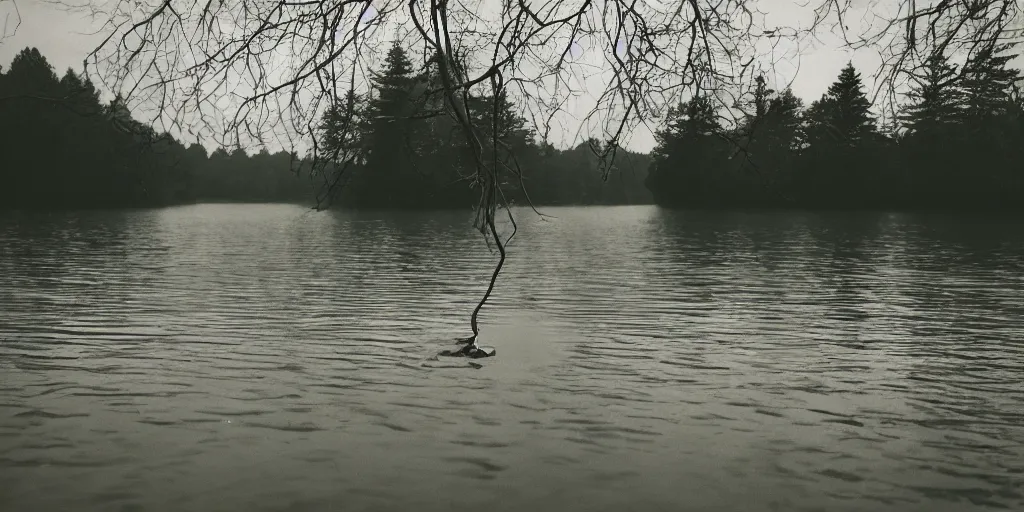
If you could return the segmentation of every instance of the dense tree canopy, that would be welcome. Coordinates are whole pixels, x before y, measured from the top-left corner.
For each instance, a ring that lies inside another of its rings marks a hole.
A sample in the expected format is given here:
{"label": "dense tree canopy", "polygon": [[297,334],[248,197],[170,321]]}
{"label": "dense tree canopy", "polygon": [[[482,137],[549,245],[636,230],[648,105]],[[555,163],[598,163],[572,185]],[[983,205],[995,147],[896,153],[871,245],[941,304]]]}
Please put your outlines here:
{"label": "dense tree canopy", "polygon": [[[715,101],[698,95],[670,110],[651,156],[622,151],[606,181],[599,167],[602,142],[593,139],[560,151],[538,138],[507,96],[494,101],[482,93],[468,106],[481,127],[498,126],[498,134],[484,133],[498,160],[522,168],[522,185],[511,172],[501,186],[509,199],[520,204],[631,204],[655,202],[670,207],[768,207],[940,209],[1020,208],[1024,182],[1024,101],[1019,88],[1020,72],[1009,67],[1010,48],[1003,45],[980,51],[959,67],[941,56],[931,56],[916,73],[894,133],[879,132],[858,71],[848,64],[824,94],[807,108],[790,90],[773,91],[763,77],[756,77],[747,117],[728,128]],[[92,83],[69,69],[60,79],[36,48],[21,51],[0,78],[0,160],[0,203],[5,208],[55,208],[149,206],[199,201],[292,201],[312,204],[323,186],[291,171],[294,154],[218,149],[209,154],[201,144],[185,145],[133,120],[118,97],[104,104]],[[402,47],[395,44],[368,94],[347,93],[321,117],[317,140],[333,167],[347,165],[341,206],[361,208],[471,208],[474,192],[462,184],[474,168],[469,149],[450,118],[429,115],[439,100],[422,94],[437,77],[413,71]],[[326,180],[336,175],[331,170],[319,178]]]}
{"label": "dense tree canopy", "polygon": [[962,72],[940,54],[927,59],[909,91],[900,116],[901,126],[891,134],[880,132],[858,72],[848,64],[824,95],[804,110],[790,91],[776,93],[757,80],[750,116],[734,128],[723,127],[710,103],[699,96],[673,110],[659,137],[648,184],[659,204],[681,207],[768,206],[824,208],[862,208],[963,210],[1023,208],[1020,198],[1024,192],[1024,103],[1019,89],[1020,71],[1009,68],[1009,47],[992,45],[969,57]]}
{"label": "dense tree canopy", "polygon": [[221,149],[207,157],[206,148],[197,144],[186,147],[167,134],[160,134],[134,120],[119,98],[103,104],[96,89],[90,81],[69,69],[60,80],[37,49],[28,48],[18,54],[0,78],[0,134],[0,208],[69,208],[158,206],[201,200],[224,201],[254,201],[299,200],[309,196],[310,187],[288,172],[290,155],[262,153],[251,157],[241,150],[231,154]]}
{"label": "dense tree canopy", "polygon": [[[287,201],[313,204],[324,191],[323,181],[335,177],[330,170],[310,181],[305,173],[294,173],[293,156],[286,152],[271,153],[264,149],[255,154],[221,148],[210,153],[197,142],[187,146],[134,120],[118,97],[104,104],[92,83],[69,69],[61,80],[36,48],[23,49],[0,78],[0,208],[62,208],[156,206],[198,201]],[[317,137],[319,146],[331,155],[330,166],[350,165],[340,206],[362,208],[469,208],[474,194],[463,182],[473,169],[467,147],[449,118],[424,115],[437,106],[416,96],[433,77],[412,73],[404,50],[395,44],[369,95],[362,96],[350,91],[322,115]],[[523,178],[534,204],[619,204],[652,202],[651,195],[643,185],[647,164],[646,155],[624,152],[607,183],[602,178],[594,148],[587,143],[562,151],[538,141],[511,101],[503,96],[497,101],[502,161],[517,158],[525,169]],[[483,95],[470,105],[483,126],[490,126],[494,113],[490,99]],[[503,184],[511,200],[527,203],[519,182]]]}
{"label": "dense tree canopy", "polygon": [[[425,93],[437,79],[427,73],[413,73],[405,49],[395,43],[374,82],[375,86],[367,97],[348,91],[326,110],[321,119],[317,133],[319,151],[329,156],[334,169],[323,169],[324,180],[336,175],[335,168],[344,167],[345,186],[340,189],[341,205],[378,208],[467,208],[473,206],[475,192],[464,184],[473,175],[474,163],[470,148],[451,118],[433,115],[441,101],[440,95]],[[645,156],[625,151],[607,182],[602,177],[597,156],[603,149],[598,141],[588,141],[563,152],[539,141],[512,101],[502,91],[496,99],[484,91],[468,98],[468,110],[480,132],[488,157],[519,172],[505,173],[501,188],[508,199],[524,204],[618,204],[651,202],[651,195],[643,186],[647,166]]]}

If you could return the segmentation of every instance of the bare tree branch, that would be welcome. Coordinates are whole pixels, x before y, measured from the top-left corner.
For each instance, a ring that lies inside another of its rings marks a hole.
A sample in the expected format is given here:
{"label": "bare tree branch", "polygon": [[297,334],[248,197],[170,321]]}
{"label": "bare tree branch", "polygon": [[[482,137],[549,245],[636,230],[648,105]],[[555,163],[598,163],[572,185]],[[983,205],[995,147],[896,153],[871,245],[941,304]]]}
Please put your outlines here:
{"label": "bare tree branch", "polygon": [[14,36],[20,27],[22,20],[21,13],[16,0],[0,0],[0,19],[2,19],[2,27],[0,27],[0,44],[4,44],[4,41]]}
{"label": "bare tree branch", "polygon": [[[164,130],[173,130],[234,147],[276,145],[311,156],[310,173],[322,182],[317,205],[328,205],[349,176],[351,158],[336,151],[324,154],[316,140],[317,118],[341,101],[339,87],[362,94],[372,90],[370,66],[381,60],[385,38],[397,40],[419,60],[419,68],[436,74],[441,84],[422,95],[442,98],[437,108],[417,115],[447,116],[459,127],[472,155],[474,171],[466,180],[479,191],[475,227],[495,241],[501,256],[485,295],[472,315],[473,341],[478,333],[477,314],[490,295],[505,258],[505,244],[495,230],[496,210],[510,207],[499,189],[505,175],[523,181],[518,161],[505,161],[496,156],[501,143],[474,122],[469,110],[471,99],[506,91],[531,119],[536,132],[546,140],[556,122],[572,115],[571,103],[589,103],[576,138],[600,132],[604,143],[593,146],[607,178],[618,150],[636,128],[658,121],[669,108],[698,93],[715,100],[735,127],[745,115],[739,105],[750,90],[755,71],[775,64],[782,43],[798,46],[830,29],[851,49],[876,49],[884,62],[876,75],[876,95],[893,107],[902,79],[931,53],[968,54],[997,40],[1020,35],[1020,0],[870,0],[868,7],[855,9],[850,0],[815,0],[810,28],[768,26],[756,0],[216,0],[85,0],[79,5],[53,0],[101,19],[107,38],[84,60],[87,73],[102,87],[119,95],[138,117]],[[863,11],[856,31],[848,28],[857,11]]]}

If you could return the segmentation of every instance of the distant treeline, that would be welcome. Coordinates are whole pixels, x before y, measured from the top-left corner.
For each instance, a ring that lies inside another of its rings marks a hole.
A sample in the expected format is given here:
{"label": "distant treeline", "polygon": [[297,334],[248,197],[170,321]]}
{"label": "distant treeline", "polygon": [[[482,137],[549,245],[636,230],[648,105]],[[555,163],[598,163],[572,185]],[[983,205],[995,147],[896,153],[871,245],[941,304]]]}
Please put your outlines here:
{"label": "distant treeline", "polygon": [[696,97],[673,110],[665,127],[659,133],[648,182],[658,204],[683,207],[778,207],[922,210],[1024,209],[1024,96],[1019,88],[1020,72],[1006,67],[1014,55],[1010,46],[992,44],[973,55],[959,68],[940,56],[929,58],[913,78],[913,85],[896,125],[881,130],[872,114],[859,74],[849,63],[825,94],[807,108],[790,90],[770,91],[759,78],[749,114],[736,129],[722,128],[714,103],[706,97]]}
{"label": "distant treeline", "polygon": [[[187,146],[134,120],[119,98],[104,104],[92,83],[69,69],[61,79],[36,48],[26,48],[0,74],[0,209],[78,208],[160,206],[205,201],[276,202],[314,203],[322,176],[309,176],[310,165],[296,165],[288,152],[248,154],[244,151],[218,149],[209,154],[199,143]],[[408,124],[380,122],[360,124],[360,143],[381,149],[363,152],[363,161],[349,169],[340,206],[401,208],[472,206],[473,192],[457,173],[462,160],[444,152],[449,149],[465,154],[457,132],[440,134],[441,122],[435,118],[429,124],[412,120]],[[604,182],[592,150],[585,143],[567,152],[531,142],[517,156],[530,172],[525,178],[534,204],[609,204],[650,203],[654,200],[643,184],[650,161],[647,155],[627,153],[619,156],[621,173]],[[396,92],[387,85],[407,79],[387,68],[373,100],[364,106],[384,111]],[[336,108],[324,116],[324,130],[337,112]]]}
{"label": "distant treeline", "polygon": [[[539,140],[510,98],[477,93],[466,104],[488,157],[523,171],[522,180],[534,205],[656,203],[671,207],[760,207],[934,209],[1024,208],[1024,98],[1018,89],[1019,71],[1007,68],[1010,47],[990,45],[959,67],[940,57],[929,59],[919,71],[898,123],[882,128],[872,114],[859,73],[849,64],[825,94],[807,108],[791,91],[773,91],[758,77],[748,116],[736,126],[725,127],[712,99],[699,95],[671,110],[651,156],[619,149],[606,182],[596,154],[602,144],[594,139],[565,151]],[[217,150],[210,154],[199,144],[187,146],[134,120],[118,98],[104,104],[92,83],[69,70],[60,79],[37,49],[24,49],[0,75],[0,208],[20,208],[157,206],[202,201],[313,202],[324,179],[304,164],[296,174],[292,154]],[[464,134],[450,117],[440,115],[440,79],[433,67],[417,73],[404,50],[396,44],[375,76],[371,95],[347,93],[323,114],[317,136],[319,153],[331,162],[322,172],[330,179],[338,168],[345,168],[340,205],[359,208],[460,208],[473,206],[477,192],[467,186],[474,160]],[[517,177],[506,172],[505,195],[520,204],[527,202]]]}
{"label": "distant treeline", "polygon": [[301,200],[309,197],[309,186],[288,172],[291,155],[262,153],[251,157],[240,151],[229,153],[221,149],[208,156],[206,149],[197,144],[186,147],[175,140],[135,121],[119,99],[103,104],[94,85],[70,70],[59,80],[44,57],[33,47],[19,53],[0,77],[0,208],[29,208],[33,209],[160,206],[202,200],[239,201]]}
{"label": "distant treeline", "polygon": [[[338,168],[344,168],[341,203],[362,207],[471,207],[480,193],[468,185],[476,164],[471,144],[457,122],[442,113],[445,102],[441,78],[435,66],[416,72],[404,48],[393,43],[381,68],[374,74],[372,95],[359,95],[349,90],[324,113],[319,128],[320,151]],[[620,149],[611,169],[602,170],[597,154],[603,146],[593,138],[566,152],[541,141],[519,113],[520,109],[503,93],[496,99],[484,89],[468,97],[465,107],[477,130],[474,134],[489,165],[496,163],[506,180],[502,185],[505,197],[519,204],[614,204],[653,203],[653,196],[644,184],[651,157]]]}

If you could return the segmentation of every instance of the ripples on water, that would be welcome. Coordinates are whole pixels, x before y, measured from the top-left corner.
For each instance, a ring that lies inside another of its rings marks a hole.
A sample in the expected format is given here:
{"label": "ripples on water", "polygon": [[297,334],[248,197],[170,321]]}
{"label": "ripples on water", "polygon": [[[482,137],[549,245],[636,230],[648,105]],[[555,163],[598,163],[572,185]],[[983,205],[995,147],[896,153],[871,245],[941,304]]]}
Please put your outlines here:
{"label": "ripples on water", "polygon": [[467,320],[495,259],[463,213],[395,214],[316,213],[286,205],[202,205],[161,210],[0,216],[0,506],[4,510],[196,510],[529,510],[943,511],[1024,509],[1024,237],[1018,220],[880,215],[670,213],[653,208],[549,208],[550,221],[519,211],[521,226],[492,304],[482,315],[484,341],[500,354],[481,369],[424,367],[424,360],[467,331]]}

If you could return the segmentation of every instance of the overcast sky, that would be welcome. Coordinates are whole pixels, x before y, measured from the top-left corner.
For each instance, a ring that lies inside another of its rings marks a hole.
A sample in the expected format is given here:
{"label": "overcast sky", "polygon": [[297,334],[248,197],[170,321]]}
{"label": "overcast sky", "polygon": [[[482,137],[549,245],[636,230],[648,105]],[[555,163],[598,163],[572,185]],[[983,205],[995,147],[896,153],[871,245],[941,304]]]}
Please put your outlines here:
{"label": "overcast sky", "polygon": [[[65,12],[41,0],[18,0],[22,21],[15,35],[0,43],[0,64],[7,66],[18,51],[29,46],[37,47],[61,75],[68,66],[79,71],[86,53],[97,45],[102,36],[88,33],[95,29],[81,15]],[[795,73],[797,62],[779,66],[776,81],[784,83],[792,79],[794,92],[808,102],[818,98],[835,78],[842,67],[850,60],[861,70],[868,85],[872,83],[871,75],[879,60],[870,52],[853,52],[841,48],[836,39],[826,40],[816,48],[808,48],[800,50],[799,73]],[[770,14],[769,22],[780,25],[798,23],[804,26],[811,18],[805,0],[763,0],[761,8]],[[654,146],[653,135],[641,128],[628,140],[628,146],[633,150],[648,151]],[[560,129],[561,133],[552,133],[553,143],[563,147],[573,143],[577,134],[575,127]],[[0,0],[0,24],[5,12],[10,12],[10,1]]]}

